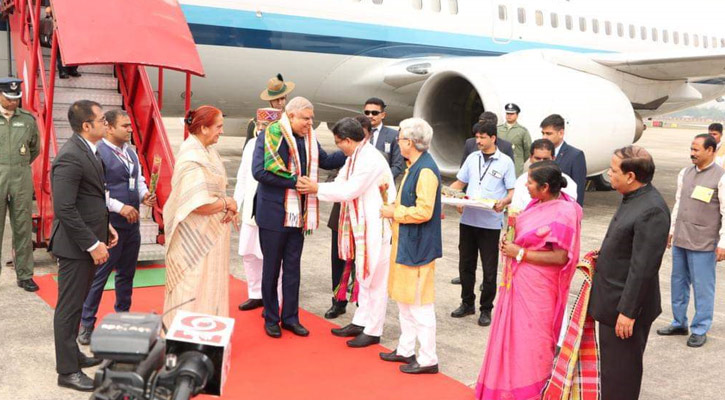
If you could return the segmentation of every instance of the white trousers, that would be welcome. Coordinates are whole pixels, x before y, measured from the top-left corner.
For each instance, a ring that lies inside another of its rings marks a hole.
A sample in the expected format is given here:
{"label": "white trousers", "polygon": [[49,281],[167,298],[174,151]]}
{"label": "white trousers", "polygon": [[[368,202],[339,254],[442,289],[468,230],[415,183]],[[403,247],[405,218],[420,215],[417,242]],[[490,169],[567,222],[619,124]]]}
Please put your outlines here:
{"label": "white trousers", "polygon": [[404,357],[415,355],[416,338],[420,343],[417,359],[418,364],[423,367],[439,364],[436,353],[436,319],[435,315],[434,304],[418,305],[411,305],[398,302],[401,333],[396,351],[397,354]]}
{"label": "white trousers", "polygon": [[380,260],[377,265],[366,279],[363,279],[363,273],[362,268],[356,268],[356,277],[360,285],[358,296],[358,307],[353,317],[352,324],[365,327],[364,331],[365,335],[380,337],[382,334],[385,320],[388,297],[387,284],[388,283],[390,250],[390,246],[384,246],[380,256]]}
{"label": "white trousers", "polygon": [[[262,279],[263,259],[251,254],[249,254],[242,257],[247,282],[249,299],[262,299],[261,284],[262,286]],[[280,277],[278,283],[278,298],[281,305],[282,300],[282,272],[280,272]]]}

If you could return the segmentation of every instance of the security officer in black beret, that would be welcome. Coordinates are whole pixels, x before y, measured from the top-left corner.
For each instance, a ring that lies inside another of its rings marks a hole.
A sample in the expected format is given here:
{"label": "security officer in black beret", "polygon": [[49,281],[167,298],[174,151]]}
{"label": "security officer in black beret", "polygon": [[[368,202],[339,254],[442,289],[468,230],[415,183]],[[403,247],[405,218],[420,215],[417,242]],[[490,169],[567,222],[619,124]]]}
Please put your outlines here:
{"label": "security officer in black beret", "polygon": [[499,139],[503,139],[511,143],[513,148],[515,171],[518,178],[523,172],[523,168],[524,164],[530,155],[529,153],[532,141],[528,130],[517,122],[518,116],[521,110],[519,106],[514,103],[509,103],[505,105],[506,118],[506,122],[498,126],[497,129]]}
{"label": "security officer in black beret", "polygon": [[34,267],[32,237],[33,178],[30,165],[39,154],[39,140],[36,122],[32,115],[19,107],[22,96],[21,86],[22,80],[14,78],[0,78],[0,159],[0,222],[0,258],[6,211],[9,211],[10,223],[13,235],[13,247],[15,251],[15,267],[18,286],[29,292],[37,291],[39,286],[32,280]]}

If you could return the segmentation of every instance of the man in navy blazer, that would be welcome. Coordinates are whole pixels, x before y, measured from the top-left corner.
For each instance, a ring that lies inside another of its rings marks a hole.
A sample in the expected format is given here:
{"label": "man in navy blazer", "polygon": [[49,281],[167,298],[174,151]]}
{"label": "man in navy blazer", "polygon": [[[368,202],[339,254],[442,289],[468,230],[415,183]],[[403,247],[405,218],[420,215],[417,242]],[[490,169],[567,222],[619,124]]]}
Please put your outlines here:
{"label": "man in navy blazer", "polygon": [[555,160],[560,167],[562,172],[570,176],[577,185],[577,201],[582,207],[583,204],[587,172],[586,161],[584,153],[579,149],[568,144],[564,141],[565,125],[565,120],[559,114],[552,114],[544,119],[540,125],[542,132],[542,138],[549,139],[555,146]]}
{"label": "man in navy blazer", "polygon": [[[461,162],[461,167],[468,156],[472,153],[479,150],[477,143],[476,144],[475,132],[473,132],[473,136],[465,141],[463,156]],[[511,143],[497,136],[496,139],[496,146],[502,153],[508,156],[513,160],[514,158],[513,148]],[[498,126],[498,118],[495,113],[489,112],[488,111],[482,113],[479,117],[479,122],[487,122]]]}
{"label": "man in navy blazer", "polygon": [[[304,241],[303,228],[284,227],[285,207],[285,193],[287,189],[296,189],[297,177],[289,179],[281,177],[265,169],[265,133],[259,134],[253,155],[252,174],[258,182],[254,213],[258,227],[263,259],[262,295],[264,307],[265,330],[268,335],[276,338],[281,337],[280,320],[283,328],[299,336],[307,336],[310,332],[300,324],[298,312],[301,255]],[[288,103],[285,110],[289,120],[300,156],[300,172],[305,175],[309,161],[306,156],[305,133],[312,129],[314,114],[313,106],[306,98],[296,97]],[[317,142],[319,154],[319,167],[328,170],[342,167],[347,159],[341,151],[328,155]],[[277,151],[286,166],[289,161],[290,149],[283,138]],[[284,301],[280,319],[277,285],[281,268],[283,268],[282,287]],[[301,209],[305,209],[307,195],[301,195]]]}
{"label": "man in navy blazer", "polygon": [[405,171],[406,167],[404,158],[401,153],[397,142],[398,132],[393,129],[383,125],[383,121],[386,115],[385,109],[386,105],[382,99],[372,97],[365,102],[363,113],[370,119],[372,126],[370,142],[374,146],[381,152],[382,152],[388,163],[394,178],[397,179]]}

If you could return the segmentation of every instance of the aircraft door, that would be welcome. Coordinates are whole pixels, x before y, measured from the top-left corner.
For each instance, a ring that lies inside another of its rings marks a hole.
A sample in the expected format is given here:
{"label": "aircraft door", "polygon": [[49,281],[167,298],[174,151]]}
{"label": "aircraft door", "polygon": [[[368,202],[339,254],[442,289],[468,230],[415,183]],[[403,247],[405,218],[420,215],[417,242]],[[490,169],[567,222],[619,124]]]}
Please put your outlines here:
{"label": "aircraft door", "polygon": [[492,38],[495,43],[507,43],[511,41],[513,30],[514,17],[515,9],[512,7],[502,2],[492,2],[493,8],[492,12],[493,22],[492,20],[493,31]]}

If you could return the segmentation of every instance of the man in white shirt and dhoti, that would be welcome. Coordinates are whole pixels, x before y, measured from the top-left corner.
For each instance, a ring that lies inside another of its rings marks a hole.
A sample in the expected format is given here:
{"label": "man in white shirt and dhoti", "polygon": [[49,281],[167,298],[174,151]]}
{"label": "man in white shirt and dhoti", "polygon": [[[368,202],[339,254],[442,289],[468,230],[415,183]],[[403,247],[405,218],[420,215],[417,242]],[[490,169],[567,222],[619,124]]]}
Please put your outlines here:
{"label": "man in white shirt and dhoti", "polygon": [[365,347],[380,342],[386,314],[388,277],[391,246],[391,226],[381,218],[379,211],[384,204],[395,199],[395,188],[392,174],[383,156],[369,143],[359,122],[352,118],[343,118],[334,125],[332,130],[336,144],[348,158],[334,182],[318,183],[304,177],[298,180],[297,189],[302,193],[316,193],[319,200],[341,203],[338,243],[340,258],[347,261],[355,261],[355,281],[352,293],[357,293],[358,307],[351,324],[331,331],[338,337],[356,337],[346,343],[351,347]]}

